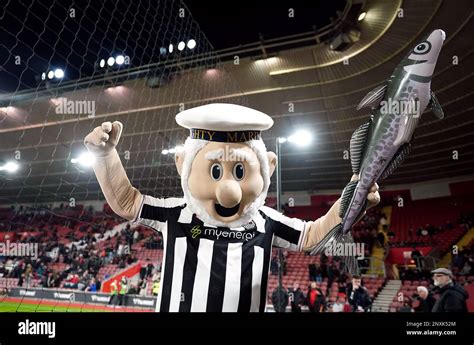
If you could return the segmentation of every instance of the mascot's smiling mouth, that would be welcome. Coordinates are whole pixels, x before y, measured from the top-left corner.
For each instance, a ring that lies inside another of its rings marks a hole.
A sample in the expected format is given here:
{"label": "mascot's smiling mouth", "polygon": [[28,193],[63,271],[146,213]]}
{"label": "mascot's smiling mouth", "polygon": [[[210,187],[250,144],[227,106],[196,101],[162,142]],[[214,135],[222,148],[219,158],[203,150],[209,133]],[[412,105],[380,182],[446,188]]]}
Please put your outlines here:
{"label": "mascot's smiling mouth", "polygon": [[227,208],[221,205],[216,203],[215,205],[215,209],[218,215],[222,217],[230,217],[234,215],[238,212],[240,205],[240,203],[233,207],[229,208]]}

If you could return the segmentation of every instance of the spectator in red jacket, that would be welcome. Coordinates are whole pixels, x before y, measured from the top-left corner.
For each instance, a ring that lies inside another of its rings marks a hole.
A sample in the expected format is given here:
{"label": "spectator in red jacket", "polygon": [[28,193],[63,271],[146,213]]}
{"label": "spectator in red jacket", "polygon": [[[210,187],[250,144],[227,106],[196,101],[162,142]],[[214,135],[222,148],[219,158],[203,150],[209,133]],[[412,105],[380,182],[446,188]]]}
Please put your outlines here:
{"label": "spectator in red jacket", "polygon": [[317,287],[317,283],[316,282],[312,282],[308,290],[307,297],[307,304],[309,308],[310,312],[321,312],[324,306],[324,296],[320,288]]}

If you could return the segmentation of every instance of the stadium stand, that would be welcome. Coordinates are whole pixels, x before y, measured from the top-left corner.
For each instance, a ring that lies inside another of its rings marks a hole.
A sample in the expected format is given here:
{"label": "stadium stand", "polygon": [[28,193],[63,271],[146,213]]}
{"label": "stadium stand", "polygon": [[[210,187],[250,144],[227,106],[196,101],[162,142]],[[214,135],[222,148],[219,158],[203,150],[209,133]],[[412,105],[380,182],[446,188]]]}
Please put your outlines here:
{"label": "stadium stand", "polygon": [[[74,208],[65,206],[53,209],[43,204],[43,208],[33,209],[26,207],[0,209],[0,235],[3,240],[40,243],[38,260],[7,258],[0,259],[0,290],[6,290],[19,286],[100,291],[101,284],[132,265],[139,263],[142,268],[140,273],[130,279],[135,293],[144,296],[152,296],[154,283],[159,282],[163,252],[162,236],[143,226],[132,227],[127,223],[122,223],[110,213],[106,204],[101,212],[79,205]],[[398,208],[392,206],[388,224],[380,220],[387,218],[381,210],[388,210],[382,206],[370,209],[365,216],[352,230],[355,241],[365,244],[364,256],[369,259],[374,249],[386,251],[413,244],[434,246],[443,254],[464,235],[473,224],[471,216],[465,214],[471,205],[457,207],[464,201],[439,198],[419,201],[410,201],[410,207]],[[283,251],[282,284],[285,289],[291,288],[296,281],[306,297],[310,283],[315,282],[325,296],[324,311],[330,311],[336,299],[347,303],[346,288],[351,279],[344,271],[343,261],[339,258],[325,255],[309,256],[303,253]],[[393,290],[394,295],[387,309],[392,312],[398,311],[404,304],[399,298],[400,292],[405,297],[415,301],[417,286],[421,285],[432,289],[429,271],[414,267],[410,261],[408,266],[399,265],[400,288]],[[474,241],[470,241],[460,254],[455,256],[450,267],[456,275],[455,280],[465,286],[474,285],[474,279],[471,266]],[[315,219],[334,201],[334,196],[323,197],[313,198],[314,206],[284,207],[287,216],[310,220]],[[373,302],[385,288],[387,292],[394,284],[385,276],[366,269],[361,271],[363,284]],[[272,294],[278,286],[278,249],[273,249],[267,295],[270,307]],[[430,217],[434,209],[437,216]],[[429,234],[421,234],[424,228]]]}

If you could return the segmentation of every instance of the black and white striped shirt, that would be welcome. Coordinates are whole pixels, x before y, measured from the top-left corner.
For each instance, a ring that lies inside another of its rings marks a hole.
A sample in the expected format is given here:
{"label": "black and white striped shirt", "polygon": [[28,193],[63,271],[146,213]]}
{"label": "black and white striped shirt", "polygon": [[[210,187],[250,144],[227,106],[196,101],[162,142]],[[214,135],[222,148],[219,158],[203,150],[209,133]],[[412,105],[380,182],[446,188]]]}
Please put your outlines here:
{"label": "black and white striped shirt", "polygon": [[301,251],[306,226],[304,221],[286,217],[271,208],[264,206],[250,223],[240,228],[228,228],[211,226],[200,221],[185,204],[184,199],[176,198],[159,199],[144,195],[143,203],[137,221],[163,233],[164,249],[160,288],[155,311],[168,312],[256,312],[265,310],[267,284],[272,245],[296,251]]}

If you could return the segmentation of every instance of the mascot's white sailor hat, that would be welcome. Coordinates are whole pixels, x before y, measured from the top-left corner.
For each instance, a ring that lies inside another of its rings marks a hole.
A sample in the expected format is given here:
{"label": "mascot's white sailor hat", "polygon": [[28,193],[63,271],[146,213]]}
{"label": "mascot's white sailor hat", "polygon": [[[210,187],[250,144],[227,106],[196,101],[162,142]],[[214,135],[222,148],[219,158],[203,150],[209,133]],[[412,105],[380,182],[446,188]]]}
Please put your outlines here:
{"label": "mascot's white sailor hat", "polygon": [[190,129],[190,137],[194,139],[222,142],[244,142],[250,140],[261,139],[261,131],[268,129],[273,126],[273,121],[271,117],[264,113],[250,108],[238,105],[226,103],[212,103],[182,111],[176,115],[176,121],[180,126]]}

